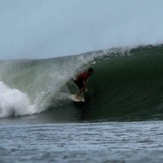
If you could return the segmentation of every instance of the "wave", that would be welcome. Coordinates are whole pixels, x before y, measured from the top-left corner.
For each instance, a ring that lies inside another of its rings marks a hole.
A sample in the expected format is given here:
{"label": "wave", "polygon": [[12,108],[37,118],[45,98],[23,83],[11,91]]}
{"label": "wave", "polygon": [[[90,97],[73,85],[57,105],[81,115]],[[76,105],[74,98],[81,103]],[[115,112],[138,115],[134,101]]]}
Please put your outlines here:
{"label": "wave", "polygon": [[[139,47],[130,49],[124,48],[104,50],[82,54],[81,55],[47,59],[39,60],[30,60],[0,61],[0,68],[0,117],[16,116],[20,116],[36,114],[46,111],[50,114],[53,113],[55,120],[55,115],[59,119],[65,119],[72,113],[72,119],[93,120],[133,120],[158,119],[163,119],[163,75],[163,68],[162,64],[163,58],[163,48],[162,44],[157,46],[151,46]],[[78,73],[86,69],[91,66],[95,69],[95,73],[89,80],[87,84],[89,92],[84,94],[86,102],[82,105],[77,105],[68,99],[71,91],[70,87],[66,84]],[[60,114],[58,114],[58,110],[60,110]],[[76,118],[76,111],[78,115]]]}

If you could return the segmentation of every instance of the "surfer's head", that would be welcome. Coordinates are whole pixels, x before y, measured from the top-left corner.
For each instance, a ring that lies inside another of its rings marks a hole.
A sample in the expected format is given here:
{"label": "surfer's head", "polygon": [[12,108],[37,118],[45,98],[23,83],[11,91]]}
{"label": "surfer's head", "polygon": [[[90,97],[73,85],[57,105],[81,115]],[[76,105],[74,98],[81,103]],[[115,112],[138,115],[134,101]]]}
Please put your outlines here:
{"label": "surfer's head", "polygon": [[91,76],[94,72],[94,69],[93,68],[89,68],[88,71],[88,72]]}

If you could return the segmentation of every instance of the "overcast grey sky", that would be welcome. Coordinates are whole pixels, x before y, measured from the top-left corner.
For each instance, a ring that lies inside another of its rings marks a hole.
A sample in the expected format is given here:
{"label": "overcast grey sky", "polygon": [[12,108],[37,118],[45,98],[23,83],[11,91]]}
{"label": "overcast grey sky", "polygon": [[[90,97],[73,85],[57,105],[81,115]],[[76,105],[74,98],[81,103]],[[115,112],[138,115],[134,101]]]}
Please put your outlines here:
{"label": "overcast grey sky", "polygon": [[143,44],[152,44],[163,43],[163,1],[161,0],[83,0],[0,0],[0,59],[45,58],[77,54],[89,51],[121,46],[133,46]]}

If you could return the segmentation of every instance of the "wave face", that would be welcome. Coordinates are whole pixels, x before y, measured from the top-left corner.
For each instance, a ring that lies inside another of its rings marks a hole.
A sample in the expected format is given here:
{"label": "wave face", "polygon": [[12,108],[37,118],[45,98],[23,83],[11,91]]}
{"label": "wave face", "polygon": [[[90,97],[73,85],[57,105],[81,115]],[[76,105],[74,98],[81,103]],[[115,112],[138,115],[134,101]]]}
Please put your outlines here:
{"label": "wave face", "polygon": [[102,58],[94,67],[96,72],[94,76],[90,79],[89,83],[92,100],[93,102],[91,106],[94,109],[91,109],[91,118],[96,119],[110,119],[121,120],[119,119],[128,120],[142,120],[154,118],[159,119],[163,118],[163,69],[162,61],[163,63],[163,47],[161,46],[159,47],[148,47],[133,49],[129,52],[129,55],[123,56],[114,57],[106,59]]}
{"label": "wave face", "polygon": [[[162,63],[163,59],[163,45],[153,46],[140,47],[128,50],[124,49],[111,49],[107,51],[100,51],[73,56],[40,60],[5,61],[0,62],[0,113],[0,117],[2,118],[10,116],[19,116],[30,115],[46,111],[49,115],[53,113],[54,119],[68,119],[71,115],[71,120],[81,120],[81,119],[94,121],[107,120],[136,120],[163,119],[163,67]],[[71,91],[67,85],[67,82],[77,74],[88,67],[93,67],[95,71],[94,75],[89,80],[87,84],[89,91],[85,96],[86,103],[82,105],[76,105],[69,100],[69,95]]]}

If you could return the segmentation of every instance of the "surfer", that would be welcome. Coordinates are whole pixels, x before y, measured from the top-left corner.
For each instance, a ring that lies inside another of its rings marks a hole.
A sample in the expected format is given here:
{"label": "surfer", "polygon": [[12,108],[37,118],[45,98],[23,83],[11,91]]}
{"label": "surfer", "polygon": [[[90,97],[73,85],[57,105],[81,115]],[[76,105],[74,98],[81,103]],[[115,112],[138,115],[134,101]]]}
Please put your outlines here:
{"label": "surfer", "polygon": [[79,90],[76,94],[76,98],[79,99],[82,92],[83,93],[85,90],[87,93],[88,89],[86,87],[86,82],[89,77],[94,73],[94,69],[90,68],[87,70],[88,71],[82,73],[77,76],[76,80],[74,80],[74,83],[78,86]]}

